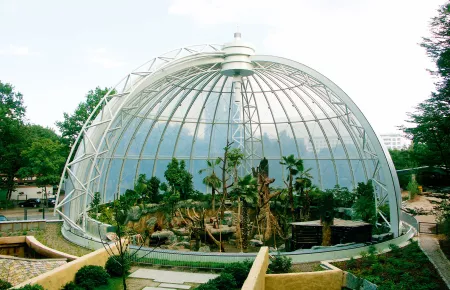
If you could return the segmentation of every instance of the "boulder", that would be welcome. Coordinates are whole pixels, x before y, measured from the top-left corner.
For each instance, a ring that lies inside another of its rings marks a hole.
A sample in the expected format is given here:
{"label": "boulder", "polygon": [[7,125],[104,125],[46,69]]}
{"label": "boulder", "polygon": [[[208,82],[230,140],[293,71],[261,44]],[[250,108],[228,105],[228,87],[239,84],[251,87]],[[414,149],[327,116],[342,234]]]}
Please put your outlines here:
{"label": "boulder", "polygon": [[146,221],[146,223],[147,227],[152,228],[154,227],[157,222],[157,218],[156,217],[152,217]]}
{"label": "boulder", "polygon": [[140,217],[141,217],[142,211],[140,207],[138,206],[132,206],[128,212],[128,219],[132,221],[139,221]]}
{"label": "boulder", "polygon": [[184,228],[176,228],[172,229],[175,234],[181,236],[188,236],[190,234],[188,229]]}
{"label": "boulder", "polygon": [[160,231],[159,231],[152,233],[151,238],[154,239],[170,239],[170,237],[174,237],[175,235],[172,231],[164,230]]}
{"label": "boulder", "polygon": [[188,242],[178,242],[174,244],[173,245],[173,246],[177,246],[178,247],[182,246],[186,248],[189,248],[190,247],[190,243]]}
{"label": "boulder", "polygon": [[254,239],[258,240],[262,240],[263,239],[263,235],[256,235],[255,234]]}
{"label": "boulder", "polygon": [[201,246],[198,251],[199,252],[211,252],[210,247],[206,245],[205,246]]}
{"label": "boulder", "polygon": [[253,247],[259,247],[263,246],[263,242],[260,240],[253,239],[249,241],[250,243]]}

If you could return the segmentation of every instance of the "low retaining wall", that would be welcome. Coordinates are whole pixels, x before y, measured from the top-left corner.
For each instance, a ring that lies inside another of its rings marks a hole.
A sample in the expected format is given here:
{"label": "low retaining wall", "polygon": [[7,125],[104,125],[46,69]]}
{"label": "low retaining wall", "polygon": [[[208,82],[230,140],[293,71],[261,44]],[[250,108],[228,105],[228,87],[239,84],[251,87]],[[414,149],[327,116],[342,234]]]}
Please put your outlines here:
{"label": "low retaining wall", "polygon": [[[86,265],[96,265],[104,267],[105,264],[109,256],[105,249],[100,249],[89,254],[83,256],[64,265],[17,285],[13,288],[19,288],[29,284],[33,285],[38,284],[44,287],[44,289],[61,289],[65,284],[69,282],[74,281],[76,272],[82,267]],[[117,254],[117,250],[114,245],[110,245],[111,249]]]}
{"label": "low retaining wall", "polygon": [[53,249],[48,247],[40,243],[35,237],[31,236],[26,236],[26,237],[25,241],[28,246],[36,252],[41,255],[50,258],[64,258],[68,260],[68,261],[72,261],[80,257],[72,255]]}
{"label": "low retaining wall", "polygon": [[326,262],[322,264],[329,270],[322,271],[297,273],[277,274],[266,274],[269,262],[268,247],[262,247],[255,260],[248,276],[242,288],[245,290],[287,290],[294,289],[307,290],[311,289],[318,290],[338,290],[342,289],[344,278],[344,272],[340,269]]}
{"label": "low retaining wall", "polygon": [[44,230],[46,227],[46,220],[27,220],[25,221],[1,221],[0,224],[0,231],[24,231],[36,229]]}

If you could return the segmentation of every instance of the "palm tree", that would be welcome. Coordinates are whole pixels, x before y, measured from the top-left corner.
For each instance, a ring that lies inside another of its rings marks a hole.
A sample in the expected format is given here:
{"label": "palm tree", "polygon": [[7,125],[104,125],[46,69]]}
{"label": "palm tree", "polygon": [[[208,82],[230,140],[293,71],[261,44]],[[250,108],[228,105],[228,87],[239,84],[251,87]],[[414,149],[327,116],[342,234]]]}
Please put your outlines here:
{"label": "palm tree", "polygon": [[308,168],[307,170],[303,170],[303,169],[299,171],[295,181],[295,189],[300,192],[299,193],[299,201],[304,201],[302,202],[303,206],[302,213],[304,219],[308,219],[309,215],[309,210],[310,205],[309,192],[308,190],[304,190],[310,188],[312,185],[312,180],[313,178],[310,172],[313,168]]}
{"label": "palm tree", "polygon": [[303,171],[304,167],[303,166],[303,160],[301,159],[296,159],[292,153],[291,155],[287,156],[283,156],[283,161],[280,162],[280,164],[285,165],[287,170],[289,174],[287,178],[287,183],[285,182],[288,188],[288,194],[290,203],[291,215],[292,221],[294,221],[294,217],[295,211],[294,206],[293,185],[294,177],[299,173],[297,172]]}
{"label": "palm tree", "polygon": [[215,210],[215,194],[217,190],[215,189],[220,188],[220,187],[222,183],[215,173],[215,166],[219,164],[221,161],[219,158],[214,161],[207,160],[207,168],[199,170],[199,175],[208,170],[212,173],[203,179],[203,184],[207,185],[207,186],[211,187],[212,191],[211,190],[212,196],[212,208],[214,212]]}
{"label": "palm tree", "polygon": [[[248,237],[250,233],[249,226],[248,205],[255,202],[257,189],[257,180],[251,173],[241,178],[239,177],[236,185],[233,189],[232,193],[238,200],[238,208],[237,229],[239,244],[241,245],[241,249],[247,249],[248,243]],[[240,201],[242,200],[242,220],[241,217],[241,205]],[[241,226],[241,219],[242,221],[242,229]]]}

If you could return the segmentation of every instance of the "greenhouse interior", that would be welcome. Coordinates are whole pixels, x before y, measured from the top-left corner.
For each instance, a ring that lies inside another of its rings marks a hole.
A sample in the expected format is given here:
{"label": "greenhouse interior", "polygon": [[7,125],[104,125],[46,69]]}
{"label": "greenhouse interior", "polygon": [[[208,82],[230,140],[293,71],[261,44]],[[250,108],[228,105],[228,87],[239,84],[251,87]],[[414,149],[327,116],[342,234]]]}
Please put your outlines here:
{"label": "greenhouse interior", "polygon": [[[233,41],[222,45],[208,44],[179,48],[152,59],[125,76],[101,101],[84,125],[67,161],[59,189],[55,212],[63,217],[65,230],[89,240],[108,240],[117,223],[125,224],[132,233],[134,243],[146,247],[158,246],[162,249],[173,250],[235,253],[242,252],[256,252],[262,244],[285,252],[317,247],[371,242],[383,235],[394,239],[402,234],[403,227],[400,216],[401,193],[396,173],[387,150],[361,111],[345,92],[330,80],[310,67],[286,58],[268,55],[258,55],[252,45],[243,40],[240,33],[235,33]],[[119,221],[113,205],[118,201],[129,204],[123,218]]]}

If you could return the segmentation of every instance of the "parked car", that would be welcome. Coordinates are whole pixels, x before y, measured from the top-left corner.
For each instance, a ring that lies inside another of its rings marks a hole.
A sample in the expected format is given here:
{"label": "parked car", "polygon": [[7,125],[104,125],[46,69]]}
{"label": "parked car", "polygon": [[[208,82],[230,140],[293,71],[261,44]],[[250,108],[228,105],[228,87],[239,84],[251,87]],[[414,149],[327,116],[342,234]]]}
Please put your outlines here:
{"label": "parked car", "polygon": [[50,207],[54,207],[56,203],[56,198],[48,198],[48,206]]}
{"label": "parked car", "polygon": [[38,198],[31,198],[25,201],[17,203],[21,207],[36,207],[40,206],[41,202],[42,201]]}
{"label": "parked car", "polygon": [[0,215],[0,221],[8,221],[8,220],[4,215]]}

